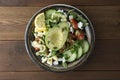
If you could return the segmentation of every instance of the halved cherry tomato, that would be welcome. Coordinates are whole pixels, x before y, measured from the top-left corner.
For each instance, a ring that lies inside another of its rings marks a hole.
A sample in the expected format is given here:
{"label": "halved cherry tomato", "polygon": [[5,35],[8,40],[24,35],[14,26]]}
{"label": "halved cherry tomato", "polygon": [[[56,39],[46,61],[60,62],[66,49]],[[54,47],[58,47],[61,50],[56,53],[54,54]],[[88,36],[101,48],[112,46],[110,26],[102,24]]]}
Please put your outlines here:
{"label": "halved cherry tomato", "polygon": [[83,31],[79,30],[76,30],[75,33],[76,38],[79,40],[85,39],[84,38],[85,36]]}
{"label": "halved cherry tomato", "polygon": [[84,34],[82,32],[81,34],[77,36],[78,40],[80,40],[84,39]]}
{"label": "halved cherry tomato", "polygon": [[78,25],[76,20],[75,19],[71,19],[70,21],[72,24],[74,29],[78,29]]}

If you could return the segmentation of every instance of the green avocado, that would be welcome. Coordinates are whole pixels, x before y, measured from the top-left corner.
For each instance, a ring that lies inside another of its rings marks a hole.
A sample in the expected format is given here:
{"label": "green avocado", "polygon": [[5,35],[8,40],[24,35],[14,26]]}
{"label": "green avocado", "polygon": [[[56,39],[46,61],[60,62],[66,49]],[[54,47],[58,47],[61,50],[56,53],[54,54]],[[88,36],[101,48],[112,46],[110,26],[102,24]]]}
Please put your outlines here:
{"label": "green avocado", "polygon": [[45,35],[45,41],[46,45],[49,49],[57,51],[58,50],[62,48],[66,41],[68,36],[69,28],[68,22],[62,22],[58,24],[58,27],[54,27],[50,29],[49,30]]}

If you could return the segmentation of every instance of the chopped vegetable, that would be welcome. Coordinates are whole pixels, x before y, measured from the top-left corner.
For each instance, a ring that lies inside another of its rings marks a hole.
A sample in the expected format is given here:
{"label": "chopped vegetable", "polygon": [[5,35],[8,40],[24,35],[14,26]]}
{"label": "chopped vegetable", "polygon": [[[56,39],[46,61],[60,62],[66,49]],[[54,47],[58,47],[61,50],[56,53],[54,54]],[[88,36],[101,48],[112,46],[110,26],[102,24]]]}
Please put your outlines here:
{"label": "chopped vegetable", "polygon": [[77,12],[76,14],[74,10],[69,10],[68,13],[71,17],[72,15],[74,19],[75,18],[77,17]]}
{"label": "chopped vegetable", "polygon": [[76,30],[75,35],[76,36],[78,40],[80,40],[84,39],[84,32],[80,30]]}
{"label": "chopped vegetable", "polygon": [[78,25],[76,20],[75,19],[71,19],[70,21],[73,26],[74,29],[78,29]]}
{"label": "chopped vegetable", "polygon": [[83,52],[81,45],[78,49],[77,59],[78,59],[82,56]]}
{"label": "chopped vegetable", "polygon": [[83,40],[81,44],[83,51],[84,55],[87,51],[88,53],[89,48],[89,44],[88,41],[84,40]]}

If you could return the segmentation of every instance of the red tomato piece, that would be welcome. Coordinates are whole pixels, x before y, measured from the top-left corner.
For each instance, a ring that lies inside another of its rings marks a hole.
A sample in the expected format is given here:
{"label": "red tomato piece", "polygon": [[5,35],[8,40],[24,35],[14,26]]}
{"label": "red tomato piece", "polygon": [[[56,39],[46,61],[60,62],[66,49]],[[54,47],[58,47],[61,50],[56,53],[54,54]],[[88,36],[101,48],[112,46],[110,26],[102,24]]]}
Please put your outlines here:
{"label": "red tomato piece", "polygon": [[71,19],[70,21],[72,24],[74,29],[78,29],[78,25],[76,20],[75,19]]}

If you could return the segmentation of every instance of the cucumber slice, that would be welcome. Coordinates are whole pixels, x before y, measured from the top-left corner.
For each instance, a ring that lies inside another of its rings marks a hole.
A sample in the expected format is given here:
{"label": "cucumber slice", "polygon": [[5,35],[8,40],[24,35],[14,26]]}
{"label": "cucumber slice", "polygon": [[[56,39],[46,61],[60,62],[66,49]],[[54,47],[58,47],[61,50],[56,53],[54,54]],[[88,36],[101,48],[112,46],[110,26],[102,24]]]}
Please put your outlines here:
{"label": "cucumber slice", "polygon": [[67,62],[71,62],[75,61],[75,60],[77,57],[77,55],[75,51],[70,57],[71,58],[68,58]]}
{"label": "cucumber slice", "polygon": [[83,52],[81,45],[78,49],[77,59],[78,59],[82,56]]}
{"label": "cucumber slice", "polygon": [[63,54],[65,58],[66,59],[70,58],[70,57],[72,54],[70,50],[66,51],[63,53]]}
{"label": "cucumber slice", "polygon": [[83,54],[87,53],[89,49],[89,45],[88,41],[84,40],[83,40],[81,45],[83,50]]}

